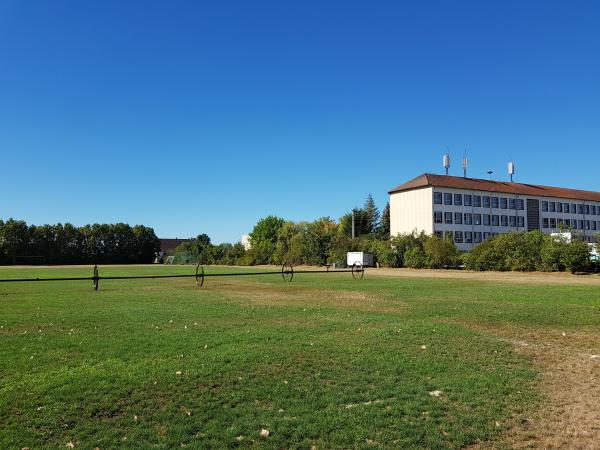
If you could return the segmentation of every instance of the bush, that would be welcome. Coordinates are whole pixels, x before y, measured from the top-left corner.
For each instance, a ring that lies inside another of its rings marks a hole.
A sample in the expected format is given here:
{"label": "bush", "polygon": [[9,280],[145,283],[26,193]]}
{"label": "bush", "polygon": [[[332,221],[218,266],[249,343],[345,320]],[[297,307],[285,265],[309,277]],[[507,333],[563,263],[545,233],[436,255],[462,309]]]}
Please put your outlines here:
{"label": "bush", "polygon": [[505,255],[500,248],[497,240],[492,238],[493,239],[487,240],[476,246],[468,253],[464,257],[465,267],[470,270],[481,271],[486,271],[490,270],[499,271],[504,271],[508,270],[505,259]]}
{"label": "bush", "polygon": [[404,260],[404,266],[411,268],[419,269],[427,267],[427,260],[425,254],[421,248],[417,247],[413,247],[406,251],[403,258]]}
{"label": "bush", "polygon": [[498,235],[478,245],[463,257],[466,268],[473,270],[520,271],[533,271],[537,270],[550,271],[561,271],[568,270],[572,272],[590,270],[589,249],[585,242],[575,240],[568,242],[563,239],[549,236],[537,231],[532,232],[515,232]]}
{"label": "bush", "polygon": [[565,250],[562,254],[562,262],[566,270],[570,271],[572,273],[588,270],[591,266],[590,255],[589,249],[587,243],[580,241],[574,241],[566,246]]}
{"label": "bush", "polygon": [[434,236],[429,236],[425,239],[424,246],[424,252],[426,260],[426,266],[431,269],[454,268],[458,266],[458,251],[453,242],[449,239],[444,239]]}

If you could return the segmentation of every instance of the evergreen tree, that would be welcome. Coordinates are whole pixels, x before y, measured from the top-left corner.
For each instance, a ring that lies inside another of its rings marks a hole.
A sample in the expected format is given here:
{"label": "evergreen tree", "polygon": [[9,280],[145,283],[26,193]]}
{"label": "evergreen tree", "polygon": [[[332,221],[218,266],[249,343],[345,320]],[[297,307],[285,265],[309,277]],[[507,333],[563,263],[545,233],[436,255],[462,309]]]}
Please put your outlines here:
{"label": "evergreen tree", "polygon": [[390,205],[388,200],[382,214],[379,226],[379,234],[381,238],[386,240],[391,238],[390,237]]}
{"label": "evergreen tree", "polygon": [[380,213],[371,194],[370,193],[365,201],[362,211],[364,211],[365,221],[364,228],[365,234],[377,233],[379,227]]}

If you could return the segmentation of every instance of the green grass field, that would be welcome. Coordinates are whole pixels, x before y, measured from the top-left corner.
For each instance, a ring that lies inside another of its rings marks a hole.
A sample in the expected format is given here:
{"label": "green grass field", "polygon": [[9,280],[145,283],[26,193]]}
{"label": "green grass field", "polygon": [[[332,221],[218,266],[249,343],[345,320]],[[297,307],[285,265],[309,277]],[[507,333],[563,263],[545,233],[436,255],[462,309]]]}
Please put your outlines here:
{"label": "green grass field", "polygon": [[[285,283],[279,275],[235,278],[207,278],[204,288],[196,288],[193,279],[101,281],[98,293],[91,290],[91,282],[0,283],[0,448],[63,448],[70,442],[77,448],[217,448],[240,447],[283,448],[458,448],[481,441],[498,441],[527,414],[545,402],[545,395],[538,387],[540,368],[506,341],[480,329],[487,327],[515,326],[536,329],[586,330],[600,326],[600,302],[597,286],[515,284],[460,280],[388,278],[367,275],[359,282],[348,274],[296,275],[293,283]],[[90,276],[91,268],[46,269],[0,268],[0,278],[42,276]],[[193,273],[193,267],[101,267],[101,275]],[[248,269],[207,268],[212,272]],[[261,428],[269,430],[269,437],[260,437]]]}

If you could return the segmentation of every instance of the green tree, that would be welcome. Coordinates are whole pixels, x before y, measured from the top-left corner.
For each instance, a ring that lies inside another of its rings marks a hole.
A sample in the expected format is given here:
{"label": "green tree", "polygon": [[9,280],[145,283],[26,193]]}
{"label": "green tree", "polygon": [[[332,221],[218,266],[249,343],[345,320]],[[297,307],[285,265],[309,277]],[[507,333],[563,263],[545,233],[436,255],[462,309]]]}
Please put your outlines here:
{"label": "green tree", "polygon": [[371,194],[369,194],[364,204],[363,209],[365,217],[364,232],[360,234],[365,234],[378,233],[379,229],[380,219],[380,215],[379,211]]}
{"label": "green tree", "polygon": [[275,263],[275,250],[279,231],[285,222],[283,219],[272,215],[259,220],[250,234],[251,249],[250,251],[254,264],[260,264]]}
{"label": "green tree", "polygon": [[390,205],[388,200],[381,215],[378,233],[381,239],[388,240],[390,239]]}
{"label": "green tree", "polygon": [[9,263],[14,263],[16,255],[17,256],[27,255],[30,235],[29,230],[25,221],[19,221],[11,218],[4,222],[0,228],[0,252],[3,256],[4,260]]}

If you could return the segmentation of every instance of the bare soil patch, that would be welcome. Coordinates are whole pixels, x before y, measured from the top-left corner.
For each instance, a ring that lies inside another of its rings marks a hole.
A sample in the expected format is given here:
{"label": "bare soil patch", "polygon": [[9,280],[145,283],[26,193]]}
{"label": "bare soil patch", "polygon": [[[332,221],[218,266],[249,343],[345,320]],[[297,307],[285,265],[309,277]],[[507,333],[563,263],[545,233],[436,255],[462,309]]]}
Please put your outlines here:
{"label": "bare soil patch", "polygon": [[223,292],[227,295],[256,305],[279,306],[283,305],[321,307],[332,307],[365,311],[373,310],[394,313],[406,311],[406,304],[396,300],[392,302],[364,292],[345,290],[311,288],[289,284],[276,285],[267,283],[255,282],[248,282],[248,280],[228,279],[229,280],[214,282],[208,288],[205,284],[204,289]]}
{"label": "bare soil patch", "polygon": [[600,353],[600,334],[595,330],[572,332],[554,329],[539,330],[512,326],[505,327],[464,324],[470,327],[487,333],[491,333],[514,345],[517,350],[529,356],[542,370],[540,389],[545,400],[541,408],[512,429],[499,442],[478,444],[469,448],[475,449],[510,448],[521,449],[600,449],[600,361],[592,356]]}
{"label": "bare soil patch", "polygon": [[374,276],[418,278],[458,279],[527,284],[545,284],[576,285],[580,284],[591,285],[600,285],[600,274],[595,274],[575,275],[568,273],[526,272],[481,272],[462,270],[445,270],[394,268],[367,268],[364,276]]}

